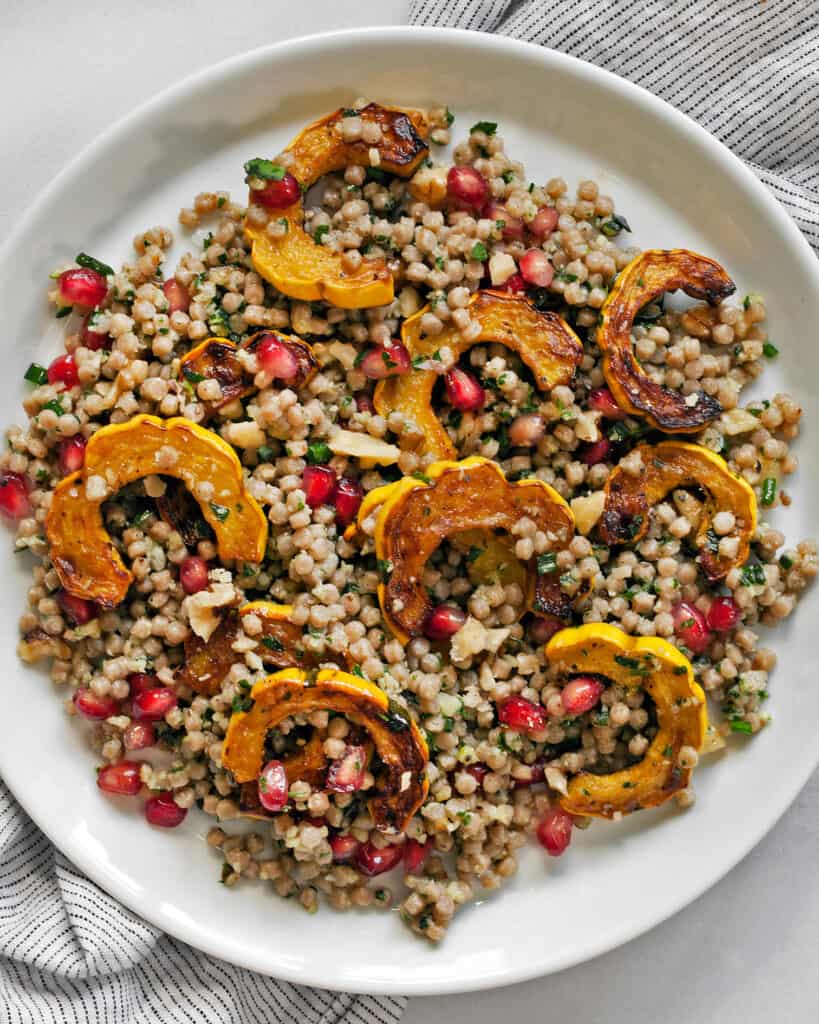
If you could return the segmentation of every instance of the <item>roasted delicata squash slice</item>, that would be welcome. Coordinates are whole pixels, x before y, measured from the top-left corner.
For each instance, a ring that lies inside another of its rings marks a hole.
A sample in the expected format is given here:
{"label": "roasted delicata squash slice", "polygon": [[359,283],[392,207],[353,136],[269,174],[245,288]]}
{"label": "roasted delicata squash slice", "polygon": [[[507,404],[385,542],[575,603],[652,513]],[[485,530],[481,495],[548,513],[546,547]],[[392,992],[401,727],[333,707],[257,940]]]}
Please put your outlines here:
{"label": "roasted delicata squash slice", "polygon": [[405,711],[389,699],[384,691],[365,679],[337,670],[322,670],[313,677],[298,669],[289,667],[255,684],[249,696],[253,703],[249,711],[233,712],[223,746],[222,762],[239,784],[257,780],[263,767],[265,739],[268,732],[289,716],[323,710],[335,712],[368,732],[383,767],[376,780],[376,792],[369,802],[369,809],[377,828],[403,830],[425,799],[428,789],[426,774],[428,748],[417,726]]}
{"label": "roasted delicata squash slice", "polygon": [[253,636],[259,642],[256,651],[266,666],[277,668],[293,665],[303,668],[317,667],[318,660],[304,649],[302,629],[291,620],[293,606],[264,601],[255,601],[227,611],[208,641],[192,633],[184,642],[185,661],[175,676],[177,683],[188,686],[197,693],[208,696],[218,693],[231,666],[242,657],[232,649],[239,635],[239,626],[246,616],[253,615],[261,622],[262,632]]}
{"label": "roasted delicata squash slice", "polygon": [[603,354],[603,371],[609,387],[619,406],[633,416],[644,418],[654,427],[668,433],[688,433],[696,431],[720,415],[723,409],[717,400],[703,391],[687,396],[654,382],[641,366],[634,354],[631,337],[635,317],[643,307],[666,292],[681,289],[690,296],[715,304],[733,293],[736,287],[723,268],[713,260],[684,249],[667,250],[647,250],[626,266],[617,277],[601,310],[601,320],[596,333],[597,342]]}
{"label": "roasted delicata squash slice", "polygon": [[[751,540],[757,525],[757,505],[753,489],[745,480],[731,472],[724,460],[710,449],[688,442],[667,441],[654,445],[642,445],[633,450],[641,455],[643,468],[638,475],[629,474],[620,466],[615,467],[605,484],[605,503],[599,529],[606,544],[636,544],[648,531],[650,510],[675,489],[697,487],[706,494],[705,505],[697,527],[694,542],[699,551],[698,560],[706,576],[712,581],[724,578],[731,568],[742,565],[748,558]],[[732,512],[735,522],[734,532],[725,538],[717,536],[712,527],[713,516],[720,511]]]}
{"label": "roasted delicata squash slice", "polygon": [[[573,521],[570,509],[562,497],[543,481],[531,478],[509,483],[497,463],[481,457],[473,457],[457,462],[441,461],[425,470],[425,480],[403,478],[381,493],[375,528],[375,548],[382,580],[379,586],[379,598],[385,618],[398,639],[405,644],[410,637],[421,634],[432,606],[422,582],[424,565],[443,541],[470,530],[509,532],[521,518],[528,517],[559,547],[566,547],[573,534]],[[366,499],[359,512],[359,522],[373,511],[373,506],[365,507]]]}
{"label": "roasted delicata squash slice", "polygon": [[[371,167],[371,150],[378,151],[378,170],[409,178],[428,154],[426,116],[420,111],[391,108],[372,103],[359,110],[339,109],[305,128],[285,150],[288,160],[287,171],[295,177],[304,192],[323,176],[352,164]],[[304,210],[301,200],[289,207],[274,211],[274,221],[287,226],[283,236],[274,238],[264,229],[246,221],[245,232],[252,245],[252,261],[257,272],[285,295],[306,301],[324,300],[343,308],[362,308],[389,304],[394,298],[393,276],[383,259],[364,259],[357,271],[344,271],[340,255],[321,245],[303,229]],[[343,122],[347,116],[359,117],[365,126],[376,126],[381,135],[378,142],[344,141]]]}
{"label": "roasted delicata squash slice", "polygon": [[221,398],[203,403],[209,416],[235,400],[245,397],[254,391],[253,374],[249,373],[241,357],[242,352],[253,353],[266,338],[273,337],[291,351],[295,355],[298,365],[298,374],[287,382],[288,386],[300,388],[315,375],[318,365],[310,345],[296,336],[272,331],[262,331],[253,335],[239,346],[227,339],[213,337],[203,341],[189,351],[182,359],[180,365],[180,379],[194,387],[203,380],[215,380],[221,386]]}
{"label": "roasted delicata squash slice", "polygon": [[[571,380],[583,354],[582,343],[562,318],[552,311],[538,311],[524,295],[485,290],[476,293],[469,302],[470,317],[481,325],[481,334],[467,343],[454,328],[448,328],[436,336],[421,337],[421,320],[428,306],[407,319],[402,326],[402,340],[414,363],[432,358],[434,352],[443,347],[451,349],[457,358],[476,344],[491,342],[502,344],[517,353],[532,372],[538,389],[548,390]],[[455,448],[432,407],[433,388],[439,378],[435,371],[419,368],[378,382],[374,395],[374,403],[378,412],[387,418],[392,412],[401,412],[418,426],[420,433],[405,433],[399,441],[401,447],[442,459],[455,458]]]}
{"label": "roasted delicata squash slice", "polygon": [[679,756],[685,746],[699,752],[705,738],[708,722],[704,692],[695,681],[690,661],[674,646],[661,638],[628,636],[616,627],[605,624],[591,624],[560,631],[548,642],[545,651],[548,661],[568,676],[587,674],[599,675],[628,689],[644,689],[654,701],[659,729],[640,763],[603,776],[582,771],[568,783],[568,792],[559,803],[571,814],[609,818],[643,808],[659,806],[689,784],[692,767]]}
{"label": "roasted delicata squash slice", "polygon": [[133,579],[103,524],[102,504],[129,483],[156,473],[180,479],[195,498],[200,485],[208,482],[213,488],[212,500],[197,500],[203,517],[214,533],[220,558],[259,563],[266,549],[268,529],[266,516],[245,487],[241,464],[232,448],[216,434],[181,417],[164,420],[148,415],[139,415],[124,423],[102,427],[88,441],[83,469],[66,477],[56,488],[45,524],[52,562],[64,588],[72,594],[95,602],[108,609],[122,602]]}

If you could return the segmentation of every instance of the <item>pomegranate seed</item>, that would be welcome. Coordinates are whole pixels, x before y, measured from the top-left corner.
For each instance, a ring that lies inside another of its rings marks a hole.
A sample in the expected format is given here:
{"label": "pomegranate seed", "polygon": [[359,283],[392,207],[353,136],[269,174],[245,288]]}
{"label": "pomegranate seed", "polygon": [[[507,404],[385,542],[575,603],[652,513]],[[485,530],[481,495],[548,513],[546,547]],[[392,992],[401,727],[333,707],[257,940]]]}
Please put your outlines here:
{"label": "pomegranate seed", "polygon": [[81,469],[84,463],[86,444],[86,440],[80,435],[75,435],[69,438],[62,439],[58,445],[58,462],[61,473],[65,476]]}
{"label": "pomegranate seed", "polygon": [[723,632],[733,629],[737,624],[740,618],[740,610],[732,598],[728,596],[719,596],[712,602],[707,615],[707,624],[712,631]]}
{"label": "pomegranate seed", "polygon": [[10,471],[0,474],[0,513],[13,520],[19,520],[29,515],[32,510],[29,494],[29,483],[27,478],[21,474]]}
{"label": "pomegranate seed", "polygon": [[409,353],[405,346],[399,342],[395,342],[388,346],[375,346],[368,349],[361,360],[359,367],[368,378],[376,380],[405,373],[411,369],[411,362]]}
{"label": "pomegranate seed", "polygon": [[546,425],[544,418],[536,413],[527,413],[516,417],[509,426],[508,431],[509,440],[512,445],[518,447],[535,447],[545,435]]}
{"label": "pomegranate seed", "polygon": [[528,779],[513,779],[513,789],[521,788],[525,788],[544,781],[545,776],[544,765],[542,762],[536,762],[529,766],[530,770],[530,775]]}
{"label": "pomegranate seed", "polygon": [[163,792],[147,800],[144,809],[146,820],[153,825],[165,828],[171,828],[179,826],[187,815],[187,809],[180,807],[175,803],[172,792]]}
{"label": "pomegranate seed", "polygon": [[330,848],[333,852],[333,859],[343,863],[348,860],[353,860],[357,855],[360,844],[354,836],[331,836],[329,840]]}
{"label": "pomegranate seed", "polygon": [[336,522],[343,527],[355,520],[363,498],[363,487],[359,482],[347,477],[342,477],[338,482],[334,498],[336,513]]}
{"label": "pomegranate seed", "polygon": [[563,689],[561,693],[561,699],[566,715],[573,717],[583,714],[598,704],[601,695],[606,686],[599,680],[591,676],[579,676],[572,679]]}
{"label": "pomegranate seed", "polygon": [[487,180],[472,166],[452,166],[449,171],[447,177],[447,190],[448,196],[460,204],[477,209],[482,209],[489,196],[489,186]]}
{"label": "pomegranate seed", "polygon": [[610,419],[619,420],[625,419],[628,414],[619,407],[610,389],[604,387],[600,387],[592,390],[589,394],[589,405],[591,409],[598,411],[606,418]]}
{"label": "pomegranate seed", "polygon": [[557,210],[551,207],[542,207],[528,225],[529,231],[536,237],[541,240],[548,238],[557,226],[559,218],[559,214]]}
{"label": "pomegranate seed", "polygon": [[208,565],[205,559],[199,556],[187,556],[181,563],[179,569],[179,577],[183,590],[188,594],[194,594],[208,587]]}
{"label": "pomegranate seed", "polygon": [[532,639],[536,644],[545,644],[557,632],[564,628],[564,624],[558,617],[547,615],[534,617],[529,625],[529,632]]}
{"label": "pomegranate seed", "polygon": [[91,689],[82,687],[77,689],[73,697],[73,703],[76,709],[82,716],[90,719],[99,720],[108,718],[118,714],[120,710],[120,704],[111,697],[103,697],[98,695]]}
{"label": "pomegranate seed", "polygon": [[458,632],[466,622],[466,613],[460,608],[451,604],[441,604],[431,610],[424,625],[424,633],[427,638],[436,641],[445,641]]}
{"label": "pomegranate seed", "polygon": [[489,770],[489,769],[486,765],[478,763],[467,766],[466,770],[477,782],[479,786],[482,786],[483,780]]}
{"label": "pomegranate seed", "polygon": [[362,391],[354,393],[354,397],[356,404],[356,408],[358,412],[363,412],[374,413],[375,409],[371,395],[369,393]]}
{"label": "pomegranate seed", "polygon": [[298,359],[292,348],[275,335],[265,334],[258,342],[255,348],[255,352],[258,364],[271,377],[283,380],[292,380],[298,375],[300,367]]}
{"label": "pomegranate seed", "polygon": [[48,382],[51,384],[63,384],[66,390],[69,390],[79,383],[79,378],[74,356],[71,354],[65,354],[58,357],[52,362],[48,368]]}
{"label": "pomegranate seed", "polygon": [[358,853],[361,843],[352,835],[347,834],[345,835],[334,835],[330,837],[329,842],[332,852],[334,861],[339,862],[346,862],[355,859]]}
{"label": "pomegranate seed", "polygon": [[513,273],[502,286],[500,290],[511,293],[524,293],[526,288],[526,283],[520,273]]}
{"label": "pomegranate seed", "polygon": [[593,466],[606,460],[611,450],[611,443],[608,438],[603,437],[598,441],[588,445],[581,454],[581,459],[587,466]]}
{"label": "pomegranate seed", "polygon": [[326,466],[306,466],[303,472],[302,484],[307,504],[312,508],[332,503],[337,484],[336,474],[332,469]]}
{"label": "pomegranate seed", "polygon": [[552,283],[554,272],[552,265],[547,256],[541,249],[528,249],[519,260],[519,271],[524,280],[529,284],[539,287],[547,287]]}
{"label": "pomegranate seed", "polygon": [[431,839],[423,844],[411,838],[404,844],[403,862],[404,860],[404,870],[408,873],[416,873],[423,864],[432,849],[433,844]]}
{"label": "pomegranate seed", "polygon": [[105,299],[108,289],[105,277],[93,269],[81,267],[64,271],[59,277],[58,286],[60,298],[68,305],[77,305],[93,307],[98,305]]}
{"label": "pomegranate seed", "polygon": [[704,615],[697,607],[686,602],[680,602],[672,610],[676,636],[681,643],[695,654],[702,653],[708,646],[710,639],[710,633]]}
{"label": "pomegranate seed", "polygon": [[462,411],[476,411],[484,407],[486,399],[486,393],[474,375],[458,367],[454,367],[445,374],[444,382],[448,401],[455,408]]}
{"label": "pomegranate seed", "polygon": [[136,795],[140,790],[142,786],[140,775],[140,763],[123,759],[118,763],[108,764],[101,768],[97,775],[97,784],[100,789],[109,793],[121,795]]}
{"label": "pomegranate seed", "polygon": [[126,750],[137,750],[152,747],[156,742],[156,736],[154,728],[152,724],[148,722],[131,722],[124,731],[123,736],[123,744]]}
{"label": "pomegranate seed", "polygon": [[550,856],[556,857],[563,854],[571,842],[573,825],[573,817],[560,807],[552,807],[537,826],[536,834],[539,842]]}
{"label": "pomegranate seed", "polygon": [[154,722],[162,720],[171,709],[177,706],[178,700],[177,695],[167,687],[161,686],[146,690],[137,694],[132,701],[132,714],[135,719],[142,721]]}
{"label": "pomegranate seed", "polygon": [[187,312],[190,304],[190,296],[187,288],[182,285],[174,278],[169,278],[163,282],[162,289],[168,301],[167,315],[169,316],[176,312]]}
{"label": "pomegranate seed", "polygon": [[327,773],[326,788],[331,791],[343,793],[355,791],[362,788],[366,771],[366,752],[363,746],[347,744],[341,757],[331,762]]}
{"label": "pomegranate seed", "polygon": [[258,782],[258,791],[259,801],[266,810],[277,812],[283,809],[287,803],[289,786],[285,768],[282,762],[274,759],[268,762],[261,771]]}
{"label": "pomegranate seed", "polygon": [[538,732],[544,730],[548,724],[545,708],[519,696],[513,696],[506,699],[498,708],[498,716],[501,723],[514,731],[521,732]]}
{"label": "pomegranate seed", "polygon": [[375,876],[391,870],[401,861],[403,854],[403,847],[399,845],[393,845],[380,849],[370,842],[361,845],[356,855],[356,865],[363,873],[369,876]]}
{"label": "pomegranate seed", "polygon": [[147,673],[137,672],[128,675],[127,680],[129,685],[130,697],[132,698],[148,690],[159,688],[161,685],[156,675]]}
{"label": "pomegranate seed", "polygon": [[515,240],[523,240],[525,224],[522,219],[512,216],[503,205],[494,200],[490,200],[485,206],[482,213],[482,217],[498,222],[503,220],[502,235],[503,239],[508,241]]}
{"label": "pomegranate seed", "polygon": [[110,348],[112,344],[112,339],[108,334],[97,332],[90,329],[90,323],[92,314],[89,313],[83,320],[80,332],[80,342],[83,347],[93,351]]}
{"label": "pomegranate seed", "polygon": [[91,601],[76,596],[63,589],[56,593],[56,600],[67,617],[77,626],[81,626],[96,618],[98,611],[97,606]]}
{"label": "pomegranate seed", "polygon": [[291,173],[286,173],[281,180],[272,180],[267,182],[263,188],[251,190],[251,201],[268,209],[283,209],[293,204],[300,198],[301,190],[297,180]]}

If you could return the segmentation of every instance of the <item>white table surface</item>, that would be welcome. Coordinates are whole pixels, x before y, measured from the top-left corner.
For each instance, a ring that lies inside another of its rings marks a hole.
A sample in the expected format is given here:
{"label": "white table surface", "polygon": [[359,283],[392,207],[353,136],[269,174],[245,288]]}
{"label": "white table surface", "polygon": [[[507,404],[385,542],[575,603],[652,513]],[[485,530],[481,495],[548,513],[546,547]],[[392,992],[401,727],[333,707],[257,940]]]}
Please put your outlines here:
{"label": "white table surface", "polygon": [[[592,962],[557,975],[515,987],[465,996],[410,1000],[405,1024],[493,1024],[535,1020],[587,1024],[648,1024],[662,1018],[663,1024],[775,1024],[816,1020],[819,1011],[819,895],[819,823],[814,809],[819,805],[819,779],[816,775],[770,836],[722,882],[685,911],[638,940]],[[4,236],[57,170],[113,120],[173,82],[212,63],[267,42],[335,28],[400,23],[405,19],[405,0],[266,0],[138,0],[127,4],[120,0],[0,0],[0,125],[0,236]],[[546,921],[543,928],[560,928],[560,921]],[[445,944],[437,955],[447,957]]]}

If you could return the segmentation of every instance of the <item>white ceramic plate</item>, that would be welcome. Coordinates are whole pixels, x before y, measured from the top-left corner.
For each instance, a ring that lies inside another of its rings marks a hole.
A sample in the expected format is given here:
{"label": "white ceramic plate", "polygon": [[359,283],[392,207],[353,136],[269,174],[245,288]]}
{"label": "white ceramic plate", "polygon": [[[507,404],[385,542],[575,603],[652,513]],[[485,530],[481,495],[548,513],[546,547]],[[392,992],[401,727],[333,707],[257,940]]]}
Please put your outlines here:
{"label": "white ceramic plate", "polygon": [[[595,178],[627,216],[641,246],[688,246],[723,261],[743,291],[763,291],[769,300],[772,332],[782,353],[763,376],[766,394],[785,387],[807,408],[806,434],[797,447],[804,464],[816,455],[815,400],[819,350],[814,342],[819,315],[819,264],[783,211],[738,160],[688,119],[636,87],[572,58],[502,38],[443,30],[378,29],[314,37],[270,47],[221,64],[164,94],[114,127],[65,170],[34,206],[0,255],[0,307],[4,315],[2,397],[3,421],[21,420],[22,375],[32,358],[46,362],[55,354],[62,327],[45,309],[45,277],[57,263],[84,249],[114,264],[128,256],[133,234],[157,223],[175,225],[176,211],[202,189],[231,188],[242,194],[242,161],[257,155],[273,155],[303,124],[363,93],[376,100],[414,105],[445,101],[457,115],[456,135],[483,117],[499,122],[510,153],[524,160],[531,177]],[[578,836],[569,854],[556,863],[529,849],[514,884],[458,916],[443,946],[435,950],[412,938],[393,914],[321,912],[313,918],[254,883],[229,890],[218,884],[219,863],[203,840],[211,821],[196,812],[174,833],[147,828],[140,815],[101,796],[95,786],[93,757],[46,678],[19,665],[13,654],[29,571],[8,550],[0,583],[0,648],[8,653],[0,690],[0,771],[25,808],[64,853],[115,897],[166,931],[219,957],[294,981],[356,991],[432,994],[503,985],[553,971],[602,953],[652,927],[697,897],[748,852],[784,811],[817,763],[819,718],[810,623],[816,621],[819,593],[811,591],[774,641],[781,658],[772,684],[773,725],[733,755],[705,764],[696,774],[697,804],[689,813],[645,812],[617,825],[601,824]],[[795,504],[773,517],[793,541],[818,532],[819,477],[802,473],[789,486]]]}

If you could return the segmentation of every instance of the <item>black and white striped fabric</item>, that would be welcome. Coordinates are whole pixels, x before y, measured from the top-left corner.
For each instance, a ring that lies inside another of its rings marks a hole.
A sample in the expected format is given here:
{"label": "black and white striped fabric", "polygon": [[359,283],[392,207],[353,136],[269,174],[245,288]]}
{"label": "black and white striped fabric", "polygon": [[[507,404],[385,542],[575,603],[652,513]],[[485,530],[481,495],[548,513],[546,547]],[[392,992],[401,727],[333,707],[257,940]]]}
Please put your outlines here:
{"label": "black and white striped fabric", "polygon": [[815,0],[572,0],[409,0],[410,21],[417,24],[459,27],[515,37],[562,51],[605,68],[646,88],[695,119],[742,158],[779,199],[819,254],[819,3]]}
{"label": "black and white striped fabric", "polygon": [[0,1024],[329,1024],[398,1024],[406,999],[342,994],[297,986],[260,975],[209,957],[168,936],[132,914],[75,869],[50,843],[25,814],[0,781]]}

